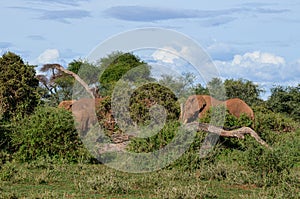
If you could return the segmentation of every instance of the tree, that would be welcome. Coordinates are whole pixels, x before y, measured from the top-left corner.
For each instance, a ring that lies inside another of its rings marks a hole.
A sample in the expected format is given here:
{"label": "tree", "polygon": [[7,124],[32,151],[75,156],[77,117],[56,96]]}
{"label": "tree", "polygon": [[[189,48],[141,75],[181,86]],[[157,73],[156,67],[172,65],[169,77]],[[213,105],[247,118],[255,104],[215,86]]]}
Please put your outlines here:
{"label": "tree", "polygon": [[300,84],[297,84],[299,85],[294,87],[290,86],[286,87],[280,86],[273,87],[271,90],[271,95],[267,101],[267,106],[268,104],[269,109],[276,112],[288,114],[288,115],[297,120],[300,120]]}
{"label": "tree", "polygon": [[193,92],[192,88],[192,84],[194,83],[195,76],[191,73],[185,73],[181,76],[176,77],[169,75],[162,75],[162,78],[158,81],[159,83],[160,84],[167,87],[173,91],[175,95],[179,98],[182,97],[186,97],[192,93]]}
{"label": "tree", "polygon": [[22,117],[27,114],[32,113],[34,109],[37,106],[39,99],[37,92],[38,80],[35,76],[35,70],[33,65],[25,64],[21,57],[11,52],[6,52],[0,59],[0,116],[2,120],[7,121],[13,117],[18,115],[18,116]]}
{"label": "tree", "polygon": [[248,80],[240,79],[236,80],[230,79],[226,79],[228,80],[225,80],[224,84],[226,92],[226,96],[229,98],[239,98],[243,100],[248,104],[251,106],[262,102],[263,101],[259,98],[260,94],[264,91],[258,85]]}
{"label": "tree", "polygon": [[206,87],[202,86],[200,83],[196,85],[193,89],[193,93],[197,95],[209,95],[209,91]]}
{"label": "tree", "polygon": [[58,64],[45,64],[41,69],[42,72],[46,72],[49,74],[42,74],[37,76],[41,84],[41,86],[44,91],[44,97],[50,101],[50,105],[57,106],[58,103],[64,100],[68,100],[72,99],[73,93],[73,89],[75,81],[79,82],[80,85],[83,86],[86,91],[92,96],[96,96],[97,94],[93,92],[90,85],[97,83],[97,77],[99,73],[99,68],[85,61],[79,60],[73,60],[66,69],[62,66]]}
{"label": "tree", "polygon": [[122,77],[126,74],[125,78],[130,81],[137,81],[150,80],[150,66],[131,53],[114,52],[106,57],[102,58],[99,63],[101,72],[99,77],[100,89],[100,93],[105,96],[111,95],[116,84]]}
{"label": "tree", "polygon": [[[161,105],[166,112],[166,121],[168,122],[172,120],[178,120],[180,113],[180,107],[176,95],[168,88],[156,83],[150,83],[142,86],[137,89],[132,95],[130,99],[130,104],[131,118],[138,124],[144,124],[147,122],[151,121],[150,113],[150,109],[157,105]],[[161,116],[163,115],[162,113],[155,116],[157,117],[151,119],[154,120],[162,120]],[[161,112],[158,110],[153,110],[157,113]],[[156,121],[157,124],[161,121]]]}
{"label": "tree", "polygon": [[210,95],[215,98],[219,100],[226,100],[226,94],[223,82],[220,78],[214,78],[209,82],[207,84],[207,90],[208,90]]}

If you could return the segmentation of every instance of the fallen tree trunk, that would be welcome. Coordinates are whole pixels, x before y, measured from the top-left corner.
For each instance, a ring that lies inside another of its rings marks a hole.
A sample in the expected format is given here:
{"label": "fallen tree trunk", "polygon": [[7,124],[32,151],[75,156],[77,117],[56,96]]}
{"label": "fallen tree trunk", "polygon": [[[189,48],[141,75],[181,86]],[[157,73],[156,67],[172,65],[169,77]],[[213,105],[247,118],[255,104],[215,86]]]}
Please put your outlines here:
{"label": "fallen tree trunk", "polygon": [[[255,131],[248,127],[242,127],[237,129],[231,130],[225,130],[219,127],[204,123],[194,122],[185,125],[186,128],[191,130],[202,131],[215,134],[220,136],[223,137],[233,138],[244,139],[245,135],[249,134],[252,137],[260,144],[268,148],[270,148],[268,144],[263,140],[260,137]],[[124,139],[112,139],[114,143],[104,144],[102,145],[101,150],[99,150],[100,154],[107,152],[112,152],[112,151],[116,152],[125,151],[127,147],[127,146],[130,142],[130,139],[134,137],[135,136],[126,136],[122,135],[124,136],[118,136],[116,137],[121,137]],[[211,148],[210,146],[207,148]]]}
{"label": "fallen tree trunk", "polygon": [[202,131],[216,134],[222,137],[236,138],[240,139],[244,139],[246,134],[248,134],[252,137],[260,144],[268,148],[269,148],[269,145],[263,140],[260,137],[254,130],[248,127],[242,127],[237,129],[231,130],[225,130],[219,127],[208,124],[195,122],[191,122],[193,123],[189,123],[185,125],[189,128],[197,129],[195,130],[200,131]]}

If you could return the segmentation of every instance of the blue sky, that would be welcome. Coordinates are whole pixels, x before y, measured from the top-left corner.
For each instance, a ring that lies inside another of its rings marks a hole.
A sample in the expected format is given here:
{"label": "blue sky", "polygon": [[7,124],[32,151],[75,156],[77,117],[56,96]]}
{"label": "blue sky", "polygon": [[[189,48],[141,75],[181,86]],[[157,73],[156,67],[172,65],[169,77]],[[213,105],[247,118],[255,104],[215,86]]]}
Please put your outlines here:
{"label": "blue sky", "polygon": [[2,2],[0,16],[1,29],[0,34],[0,54],[9,50],[19,54],[28,62],[32,64],[41,65],[45,63],[58,62],[65,65],[73,59],[84,58],[100,43],[113,35],[133,29],[147,27],[157,27],[170,29],[183,33],[199,43],[210,56],[219,70],[223,78],[244,78],[255,82],[266,88],[276,85],[295,85],[300,83],[300,2],[296,0],[277,1],[273,0],[267,0],[262,3],[258,0],[254,1],[231,0],[225,1],[218,0],[202,1],[196,0],[184,1],[168,0],[160,1],[156,0],[146,1],[129,0],[125,1],[119,0],[114,1],[106,0],[12,0]]}

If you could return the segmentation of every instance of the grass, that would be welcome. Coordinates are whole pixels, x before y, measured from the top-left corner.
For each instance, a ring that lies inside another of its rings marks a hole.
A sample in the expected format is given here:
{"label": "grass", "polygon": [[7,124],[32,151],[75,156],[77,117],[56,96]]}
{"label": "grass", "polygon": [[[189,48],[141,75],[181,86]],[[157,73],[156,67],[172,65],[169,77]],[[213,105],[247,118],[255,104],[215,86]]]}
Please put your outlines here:
{"label": "grass", "polygon": [[34,167],[28,164],[20,164],[16,163],[11,165],[14,169],[14,174],[5,180],[1,182],[1,190],[2,198],[95,198],[184,198],[188,197],[193,198],[215,198],[219,195],[229,198],[233,195],[240,194],[248,196],[257,191],[257,188],[250,185],[238,186],[232,186],[229,184],[225,184],[216,180],[201,180],[196,172],[184,172],[177,170],[162,170],[157,172],[142,174],[133,174],[120,172],[109,168],[104,165],[100,165],[76,164],[72,165],[66,164],[53,164],[51,169]]}
{"label": "grass", "polygon": [[[47,158],[42,158],[28,162],[20,163],[3,153],[0,163],[0,199],[31,198],[178,198],[220,198],[247,199],[300,198],[300,154],[299,150],[300,138],[300,129],[298,126],[294,132],[282,133],[266,133],[265,137],[271,140],[274,139],[274,143],[271,143],[272,149],[261,148],[252,138],[248,137],[242,141],[232,140],[223,140],[221,144],[216,146],[209,156],[202,159],[198,158],[197,143],[176,162],[164,169],[150,173],[136,174],[118,171],[101,164],[75,163]],[[201,140],[200,134],[196,140]]]}
{"label": "grass", "polygon": [[[100,164],[72,164],[51,162],[46,160],[39,160],[31,163],[21,163],[13,162],[2,165],[0,187],[0,198],[259,198],[268,198],[270,193],[277,196],[282,192],[272,187],[266,189],[255,185],[255,181],[251,182],[251,175],[244,170],[239,171],[237,165],[230,169],[230,165],[221,162],[216,165],[207,168],[203,168],[193,171],[184,171],[177,169],[165,169],[151,173],[135,174],[121,172]],[[292,171],[300,177],[299,168]],[[299,191],[299,187],[294,189],[288,189],[295,192]],[[222,178],[222,169],[227,172]]]}

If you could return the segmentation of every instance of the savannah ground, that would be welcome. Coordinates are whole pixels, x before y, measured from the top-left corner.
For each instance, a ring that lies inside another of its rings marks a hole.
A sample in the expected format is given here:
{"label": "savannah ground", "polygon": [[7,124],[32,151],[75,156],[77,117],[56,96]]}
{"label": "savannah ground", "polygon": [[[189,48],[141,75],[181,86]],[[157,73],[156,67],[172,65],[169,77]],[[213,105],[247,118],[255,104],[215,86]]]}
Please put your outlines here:
{"label": "savannah ground", "polygon": [[[281,139],[285,139],[285,143],[275,147],[274,152],[262,153],[260,159],[255,162],[255,158],[249,157],[259,151],[254,149],[240,150],[230,150],[218,145],[212,153],[212,155],[200,161],[186,159],[194,157],[186,154],[180,159],[167,168],[149,173],[135,174],[118,171],[101,164],[83,163],[72,163],[62,160],[58,160],[47,158],[43,158],[27,163],[23,163],[11,161],[1,164],[0,185],[0,198],[120,198],[300,198],[299,192],[300,166],[299,162],[288,169],[280,168],[280,166],[285,167],[287,162],[293,162],[300,157],[293,157],[292,155],[298,155],[300,132],[299,130],[288,135],[281,135]],[[288,146],[290,151],[285,151]],[[249,136],[248,141],[252,141]]]}

